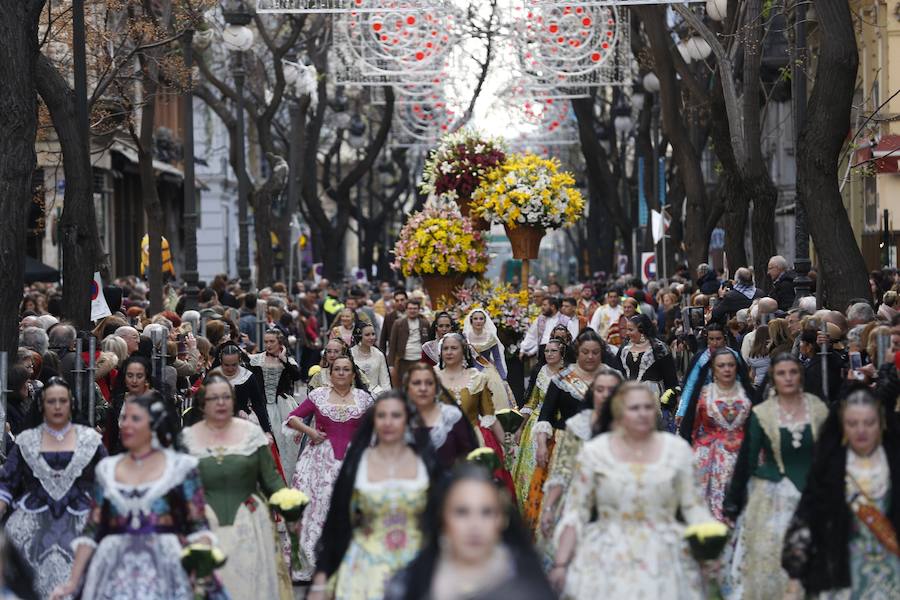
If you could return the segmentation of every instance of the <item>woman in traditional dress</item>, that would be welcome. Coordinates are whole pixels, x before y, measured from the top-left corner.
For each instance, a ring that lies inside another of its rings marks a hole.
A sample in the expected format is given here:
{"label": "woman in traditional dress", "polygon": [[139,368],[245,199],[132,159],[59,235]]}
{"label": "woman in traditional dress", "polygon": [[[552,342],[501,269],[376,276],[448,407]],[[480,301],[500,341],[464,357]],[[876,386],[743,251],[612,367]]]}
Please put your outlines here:
{"label": "woman in traditional dress", "polygon": [[321,387],[331,386],[330,375],[331,366],[335,359],[341,356],[348,356],[350,352],[349,346],[338,338],[333,338],[327,342],[322,352],[322,358],[317,371],[311,377],[308,385],[309,391]]}
{"label": "woman in traditional dress", "polygon": [[420,519],[425,507],[430,482],[437,472],[435,459],[428,446],[416,446],[411,435],[411,410],[402,392],[388,391],[377,398],[365,417],[351,444],[337,480],[324,529],[319,543],[316,574],[307,599],[323,599],[328,588],[328,579],[333,577],[333,596],[342,600],[381,600],[388,580],[414,557],[421,545]]}
{"label": "woman in traditional dress", "polygon": [[514,509],[504,491],[495,484],[490,473],[478,465],[462,464],[455,469],[452,476],[441,481],[437,490],[430,496],[425,515],[425,540],[422,552],[392,580],[385,594],[386,600],[488,600],[494,598],[515,598],[519,600],[553,600],[555,596],[546,579],[523,528],[519,523]]}
{"label": "woman in traditional dress", "polygon": [[[282,333],[276,329],[270,329],[265,332],[263,340],[266,352],[250,355],[250,365],[261,370],[266,398],[266,408],[270,423],[284,423],[297,404],[294,398],[294,385],[301,378],[299,367],[293,357],[288,356]],[[280,457],[283,473],[293,473],[299,451],[299,446],[292,437],[285,434],[282,428],[275,426],[272,432]]]}
{"label": "woman in traditional dress", "polygon": [[551,448],[550,443],[555,431],[564,429],[566,420],[576,415],[581,409],[582,402],[591,382],[604,364],[621,371],[621,365],[606,343],[590,328],[580,334],[575,342],[576,352],[576,362],[560,371],[550,382],[536,423],[532,431],[537,440],[536,465],[546,468],[549,462]]}
{"label": "woman in traditional dress", "polygon": [[567,600],[590,600],[597,598],[669,598],[684,600],[704,597],[700,568],[691,555],[679,515],[690,525],[711,522],[712,518],[698,490],[693,471],[693,454],[689,445],[676,435],[657,431],[658,399],[643,383],[627,382],[620,386],[610,401],[615,424],[614,430],[585,443],[577,459],[575,473],[556,533],[558,547],[550,578]]}
{"label": "woman in traditional dress", "polygon": [[441,311],[436,314],[430,326],[430,333],[429,340],[422,345],[422,361],[435,367],[439,362],[439,348],[440,340],[447,334],[457,330],[456,323],[451,314],[445,311]]}
{"label": "woman in traditional dress", "polygon": [[900,551],[897,547],[897,533],[900,529],[900,433],[894,420],[888,420],[879,400],[864,388],[852,392],[834,409],[823,427],[808,481],[785,538],[783,565],[791,577],[800,582],[807,594],[818,594],[818,598],[882,600],[900,598]]}
{"label": "woman in traditional dress", "polygon": [[293,596],[287,569],[276,543],[274,524],[267,503],[268,497],[286,486],[276,468],[267,437],[259,426],[247,420],[234,417],[235,401],[234,389],[226,378],[213,374],[206,379],[195,398],[197,408],[204,416],[200,422],[182,431],[181,442],[184,449],[199,460],[199,470],[206,497],[206,516],[221,548],[227,556],[226,565],[217,571],[227,591],[234,600],[261,598],[291,600]]}
{"label": "woman in traditional dress", "polygon": [[694,447],[696,469],[704,496],[715,519],[734,526],[724,515],[722,508],[725,496],[744,437],[746,423],[750,416],[754,391],[747,381],[738,382],[738,368],[737,359],[727,347],[715,351],[710,359],[713,381],[702,389],[695,406],[689,405],[679,433]]}
{"label": "woman in traditional dress", "polygon": [[95,467],[106,454],[100,435],[92,429],[73,423],[73,397],[68,383],[62,377],[51,377],[39,393],[34,412],[43,417],[40,426],[22,431],[17,437],[0,474],[0,518],[11,506],[12,510],[4,530],[34,572],[34,585],[40,597],[45,598],[58,586],[69,578],[73,557],[71,542],[82,533],[90,509]]}
{"label": "woman in traditional dress", "polygon": [[[196,458],[170,450],[173,436],[172,418],[168,412],[161,394],[153,392],[126,401],[120,424],[121,438],[126,452],[100,460],[95,472],[96,480],[93,502],[83,536],[74,539],[75,559],[69,580],[54,591],[53,598],[62,598],[81,589],[81,598],[92,599],[127,597],[148,600],[195,600],[194,584],[180,562],[183,542],[211,544],[214,540],[205,517],[205,501]],[[208,597],[228,598],[217,585],[210,584],[204,594]]]}
{"label": "woman in traditional dress", "polygon": [[465,317],[463,325],[463,335],[474,352],[473,357],[473,366],[487,375],[488,383],[496,410],[514,407],[514,398],[506,382],[507,370],[504,345],[498,339],[496,326],[483,309],[476,308]]}
{"label": "woman in traditional dress", "polygon": [[[617,355],[626,379],[644,382],[651,386],[657,397],[662,398],[667,391],[672,390],[671,394],[677,393],[678,379],[674,359],[666,344],[656,338],[656,327],[648,316],[643,314],[636,314],[625,322],[623,342]],[[674,431],[673,416],[665,406],[660,408],[667,430]]]}
{"label": "woman in traditional dress", "polygon": [[[495,416],[496,410],[485,373],[471,366],[472,363],[469,348],[463,335],[459,333],[449,333],[442,340],[438,374],[442,385],[462,411],[474,429],[480,445],[493,449],[503,465],[504,453],[501,445],[505,435],[502,426]],[[514,494],[514,489],[510,475],[504,468],[497,472]]]}
{"label": "woman in traditional dress", "polygon": [[724,517],[736,521],[736,529],[722,557],[725,567],[721,582],[722,595],[727,599],[760,600],[783,597],[789,585],[789,576],[781,567],[781,553],[786,529],[801,497],[812,461],[814,444],[828,413],[826,405],[816,396],[803,392],[803,369],[798,359],[789,354],[781,354],[773,360],[769,373],[772,383],[768,398],[753,408],[729,488],[723,506]]}
{"label": "woman in traditional dress", "polygon": [[442,387],[434,368],[424,363],[419,363],[408,369],[404,383],[404,392],[415,408],[415,414],[411,426],[414,433],[423,433],[427,435],[436,454],[439,466],[445,470],[450,470],[456,463],[466,459],[467,455],[479,446],[473,428],[460,409],[455,404],[450,404],[446,392]]}
{"label": "woman in traditional dress", "polygon": [[[232,342],[227,342],[220,347],[217,359],[218,365],[217,371],[226,378],[235,391],[235,415],[255,422],[267,433],[273,433],[266,406],[266,398],[262,382],[257,373],[242,364],[245,354],[238,345]],[[195,422],[203,417],[202,411],[198,410],[195,416]]]}
{"label": "woman in traditional dress", "polygon": [[[315,548],[327,515],[333,487],[349,444],[360,424],[363,416],[372,404],[372,396],[363,388],[357,387],[356,369],[351,356],[338,356],[331,365],[330,386],[314,389],[309,395],[289,416],[284,425],[286,435],[292,429],[306,435],[309,441],[298,459],[292,482],[293,487],[305,493],[311,499],[300,522],[301,570],[292,574],[293,578],[306,581],[311,580],[315,567]],[[305,424],[304,419],[314,415],[314,427]]]}
{"label": "woman in traditional dress", "polygon": [[361,325],[354,345],[350,349],[355,363],[366,377],[369,389],[372,394],[376,395],[391,388],[391,382],[386,359],[384,355],[375,345],[377,338],[373,324],[366,323]]}
{"label": "woman in traditional dress", "polygon": [[609,413],[609,399],[624,379],[620,371],[604,365],[600,368],[587,392],[580,412],[566,421],[565,429],[557,434],[557,444],[549,465],[540,507],[540,520],[535,532],[535,546],[540,554],[546,570],[550,569],[554,561],[555,546],[552,541],[556,525],[561,515],[564,501],[574,473],[576,459],[584,444],[597,434],[609,431],[601,416]]}
{"label": "woman in traditional dress", "polygon": [[546,471],[536,465],[536,455],[538,446],[533,433],[533,429],[538,420],[546,392],[552,378],[566,366],[564,359],[565,345],[559,339],[551,338],[546,345],[544,353],[546,363],[539,371],[527,402],[520,411],[526,418],[514,437],[518,447],[515,465],[511,474],[515,484],[517,499],[522,511],[527,528],[534,530],[536,513],[540,510],[540,497],[535,497],[537,507],[527,502],[533,479],[538,479],[537,484],[542,487]]}

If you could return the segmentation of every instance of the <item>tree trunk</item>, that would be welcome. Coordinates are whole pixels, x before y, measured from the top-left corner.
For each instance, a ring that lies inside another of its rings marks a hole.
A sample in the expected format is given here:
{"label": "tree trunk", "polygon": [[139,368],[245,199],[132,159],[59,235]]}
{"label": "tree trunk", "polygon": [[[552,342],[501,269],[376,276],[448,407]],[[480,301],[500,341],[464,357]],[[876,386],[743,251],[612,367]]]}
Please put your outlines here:
{"label": "tree trunk", "polygon": [[87,329],[90,322],[91,300],[89,292],[100,254],[100,250],[93,198],[93,175],[88,148],[89,141],[81,139],[77,125],[74,91],[45,55],[39,53],[36,64],[36,84],[38,92],[49,110],[55,132],[62,151],[65,180],[65,196],[60,228],[63,259],[62,277],[66,284],[63,288],[62,317],[74,323],[80,328]]}
{"label": "tree trunk", "polygon": [[342,268],[343,261],[345,229],[334,228],[330,228],[322,231],[323,249],[323,276],[333,282],[342,281],[344,274]]}
{"label": "tree trunk", "polygon": [[775,213],[778,197],[778,192],[767,171],[764,165],[765,175],[746,180],[742,188],[746,196],[748,203],[752,203],[752,231],[753,265],[757,283],[762,288],[767,291],[771,288],[770,280],[763,275],[766,271],[769,259],[776,254],[775,235]]}
{"label": "tree trunk", "polygon": [[730,272],[733,273],[736,268],[747,265],[748,261],[745,246],[745,238],[748,222],[748,207],[745,195],[742,191],[740,181],[732,173],[723,172],[717,192],[724,208],[723,218],[721,222],[725,232],[725,252]]}
{"label": "tree trunk", "polygon": [[[270,194],[263,192],[257,192],[252,195],[252,204],[254,208],[254,233],[256,246],[257,288],[261,289],[270,286],[274,280],[274,273],[275,255],[270,233],[273,229],[272,208],[273,199]],[[287,240],[280,239],[281,246],[284,251]]]}
{"label": "tree trunk", "polygon": [[797,184],[798,194],[806,212],[808,225],[819,259],[819,273],[828,291],[827,305],[836,308],[846,306],[851,298],[871,296],[866,266],[858,247],[839,191],[838,160],[850,127],[849,118],[856,81],[858,54],[851,15],[847,2],[840,0],[818,0],[815,4],[821,30],[817,67],[812,91],[807,104],[807,116],[799,138]]}
{"label": "tree trunk", "polygon": [[15,360],[18,337],[18,315],[23,291],[26,209],[32,200],[32,178],[36,163],[35,144],[37,125],[36,93],[34,85],[38,19],[44,2],[40,0],[21,0],[14,2],[5,2],[0,17],[0,93],[0,212],[0,273],[2,277],[0,288],[0,350],[10,352],[10,363]]}

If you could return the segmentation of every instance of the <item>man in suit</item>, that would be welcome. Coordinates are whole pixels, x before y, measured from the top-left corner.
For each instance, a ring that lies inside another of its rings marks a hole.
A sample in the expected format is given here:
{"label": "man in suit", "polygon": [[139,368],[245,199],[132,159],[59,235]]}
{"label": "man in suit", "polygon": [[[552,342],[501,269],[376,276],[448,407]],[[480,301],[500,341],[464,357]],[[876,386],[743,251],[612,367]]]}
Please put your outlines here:
{"label": "man in suit", "polygon": [[413,297],[406,302],[406,311],[404,316],[398,318],[392,326],[388,349],[387,360],[392,376],[392,380],[395,387],[400,387],[407,371],[422,358],[422,344],[428,340],[429,330],[429,322],[420,314],[421,308],[421,301]]}
{"label": "man in suit", "polygon": [[788,261],[782,256],[777,255],[770,258],[767,268],[767,272],[773,283],[773,287],[770,292],[769,296],[777,301],[779,310],[786,312],[792,307],[795,299],[795,290],[794,283],[795,273],[789,269]]}

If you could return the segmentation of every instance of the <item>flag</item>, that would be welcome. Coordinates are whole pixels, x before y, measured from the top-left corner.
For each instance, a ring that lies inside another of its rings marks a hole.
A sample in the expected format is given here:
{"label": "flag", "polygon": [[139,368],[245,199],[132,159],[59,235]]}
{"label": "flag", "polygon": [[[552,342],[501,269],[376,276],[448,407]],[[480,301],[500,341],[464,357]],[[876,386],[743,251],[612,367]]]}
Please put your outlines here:
{"label": "flag", "polygon": [[102,280],[99,272],[95,272],[93,280],[91,284],[91,294],[92,298],[91,309],[91,320],[95,322],[112,314],[104,296]]}
{"label": "flag", "polygon": [[662,213],[654,209],[651,212],[651,228],[654,245],[659,243],[659,242],[663,237],[665,233],[665,220]]}

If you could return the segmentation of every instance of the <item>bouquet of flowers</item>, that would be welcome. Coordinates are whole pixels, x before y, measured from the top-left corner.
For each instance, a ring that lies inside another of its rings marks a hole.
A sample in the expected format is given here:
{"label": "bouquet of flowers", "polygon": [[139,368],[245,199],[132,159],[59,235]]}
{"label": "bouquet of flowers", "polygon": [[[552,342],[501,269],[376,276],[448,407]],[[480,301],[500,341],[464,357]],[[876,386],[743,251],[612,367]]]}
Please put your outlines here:
{"label": "bouquet of flowers", "polygon": [[287,530],[291,545],[290,561],[292,570],[300,570],[298,526],[296,525],[302,517],[304,511],[310,500],[307,495],[297,489],[285,487],[273,493],[269,499],[269,503],[287,522]]}
{"label": "bouquet of flowers", "polygon": [[181,553],[181,563],[186,572],[190,573],[199,579],[203,579],[209,577],[217,569],[224,565],[227,559],[224,553],[219,549],[206,544],[196,543],[192,543],[185,547]]}
{"label": "bouquet of flowers", "polygon": [[715,560],[720,555],[726,544],[728,537],[728,527],[719,521],[712,521],[688,526],[684,532],[684,537],[688,540],[692,554],[696,560]]}
{"label": "bouquet of flowers", "polygon": [[413,214],[402,228],[394,252],[396,261],[391,265],[405,276],[416,275],[438,275],[474,273],[482,273],[487,269],[489,258],[486,243],[481,232],[473,228],[471,221],[462,217],[461,212],[441,210],[435,207],[427,207],[420,212]]}
{"label": "bouquet of flowers", "polygon": [[466,458],[467,461],[483,466],[490,472],[492,473],[502,467],[500,460],[496,453],[493,449],[485,447],[474,449],[469,453]]}
{"label": "bouquet of flowers", "polygon": [[584,213],[584,201],[580,192],[574,188],[575,180],[571,173],[559,171],[559,161],[555,159],[543,159],[533,154],[513,154],[503,163],[486,174],[477,190],[473,193],[473,214],[495,223],[502,224],[512,229],[523,224],[546,229],[573,225]]}
{"label": "bouquet of flowers", "polygon": [[471,130],[462,130],[444,137],[439,145],[431,154],[425,166],[423,178],[420,188],[425,194],[432,194],[440,199],[466,204],[484,176],[491,170],[502,164],[506,157],[502,141],[492,138],[487,138]]}
{"label": "bouquet of flowers", "polygon": [[523,422],[525,418],[519,411],[513,408],[507,408],[496,411],[495,415],[505,433],[512,433],[516,432]]}

